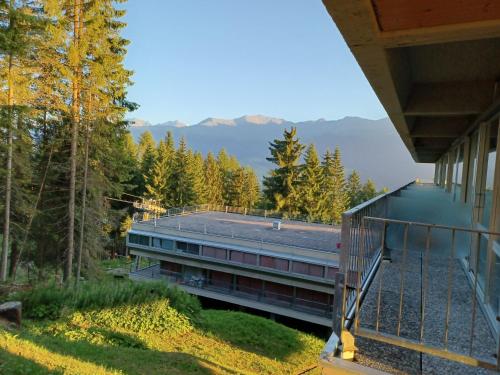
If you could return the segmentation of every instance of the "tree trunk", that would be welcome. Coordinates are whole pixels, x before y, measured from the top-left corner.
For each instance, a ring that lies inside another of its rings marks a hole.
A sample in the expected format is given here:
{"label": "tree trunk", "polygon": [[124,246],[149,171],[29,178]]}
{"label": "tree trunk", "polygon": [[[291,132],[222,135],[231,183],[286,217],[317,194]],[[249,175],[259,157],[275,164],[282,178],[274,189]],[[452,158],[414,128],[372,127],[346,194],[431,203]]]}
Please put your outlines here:
{"label": "tree trunk", "polygon": [[85,143],[85,151],[84,172],[84,176],[82,192],[82,205],[81,210],[80,231],[80,235],[78,253],[77,263],[76,284],[80,283],[79,282],[81,271],[82,256],[84,240],[85,217],[86,211],[86,197],[87,191],[88,169],[89,150],[90,136],[90,128],[87,124]]}
{"label": "tree trunk", "polygon": [[12,76],[13,63],[12,54],[9,56],[8,75],[8,110],[7,151],[6,170],[5,193],[4,221],[3,236],[2,252],[0,270],[0,281],[6,281],[7,277],[9,240],[10,230],[10,209],[11,201],[12,179],[12,165],[13,143],[13,107],[14,99]]}
{"label": "tree trunk", "polygon": [[[74,245],[75,213],[76,177],[76,166],[77,148],[80,113],[80,64],[78,61],[73,68],[72,87],[72,102],[71,113],[72,117],[71,126],[71,143],[70,166],[69,200],[68,205],[68,241],[63,276],[63,281],[68,281],[71,279],[73,267]],[[80,27],[80,15],[81,9],[80,0],[75,0],[73,7],[73,40],[76,50],[79,50]]]}

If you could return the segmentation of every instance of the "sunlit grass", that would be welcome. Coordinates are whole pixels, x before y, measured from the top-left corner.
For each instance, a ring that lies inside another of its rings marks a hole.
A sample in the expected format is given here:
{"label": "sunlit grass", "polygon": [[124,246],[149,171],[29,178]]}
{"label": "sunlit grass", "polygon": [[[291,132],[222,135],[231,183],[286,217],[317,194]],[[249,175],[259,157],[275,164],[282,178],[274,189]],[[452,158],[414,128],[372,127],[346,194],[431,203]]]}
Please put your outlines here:
{"label": "sunlit grass", "polygon": [[[190,296],[181,291],[171,292],[168,297],[160,293],[156,298],[131,298],[132,302],[126,304],[122,297],[114,297],[120,304],[98,302],[98,296],[106,297],[92,286],[84,292],[96,307],[89,309],[80,309],[81,296],[76,296],[60,309],[65,313],[55,320],[26,320],[21,331],[12,332],[0,331],[0,366],[10,364],[13,368],[28,369],[16,373],[50,373],[101,374],[114,373],[137,374],[294,374],[315,364],[325,342],[315,337],[263,318],[239,312],[197,309]],[[33,298],[48,304],[50,297],[59,302],[58,291],[53,291],[54,295]],[[102,288],[109,291],[112,286],[103,284]],[[195,309],[185,308],[191,303]],[[124,290],[117,284],[117,290]],[[59,290],[66,296],[67,291]]]}

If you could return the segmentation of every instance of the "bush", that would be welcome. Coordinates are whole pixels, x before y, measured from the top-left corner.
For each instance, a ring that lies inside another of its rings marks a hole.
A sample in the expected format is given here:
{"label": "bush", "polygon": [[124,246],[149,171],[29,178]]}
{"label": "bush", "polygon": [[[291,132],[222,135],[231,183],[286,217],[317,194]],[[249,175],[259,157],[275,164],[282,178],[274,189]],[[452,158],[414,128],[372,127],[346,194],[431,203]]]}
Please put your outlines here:
{"label": "bush", "polygon": [[193,327],[186,315],[179,313],[176,309],[172,308],[167,300],[159,300],[144,303],[84,312],[83,313],[77,312],[72,315],[71,323],[78,326],[95,325],[106,328],[115,329],[123,329],[137,333],[156,333],[183,334],[191,331]]}
{"label": "bush", "polygon": [[196,320],[201,308],[199,301],[194,297],[177,288],[168,287],[164,282],[154,282],[142,283],[125,280],[118,281],[114,280],[106,280],[99,282],[85,282],[78,286],[59,286],[53,283],[40,285],[31,290],[17,293],[12,297],[23,302],[23,313],[27,318],[36,319],[55,319],[77,310],[87,310],[100,309],[125,305],[133,305],[156,300],[168,299],[171,306],[191,319]]}

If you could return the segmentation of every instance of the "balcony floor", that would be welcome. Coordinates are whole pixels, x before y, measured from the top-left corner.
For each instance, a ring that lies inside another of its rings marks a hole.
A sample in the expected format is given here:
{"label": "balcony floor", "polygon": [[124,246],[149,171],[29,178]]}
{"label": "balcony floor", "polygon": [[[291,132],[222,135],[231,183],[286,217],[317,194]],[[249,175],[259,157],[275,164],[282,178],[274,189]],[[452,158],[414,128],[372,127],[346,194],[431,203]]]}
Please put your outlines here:
{"label": "balcony floor", "polygon": [[[360,350],[357,358],[362,363],[391,373],[428,374],[442,374],[446,373],[465,374],[488,374],[487,370],[478,369],[446,360],[362,338],[357,338],[357,345]],[[400,254],[393,254],[392,263],[383,262],[362,305],[360,317],[360,327],[375,329],[379,286],[382,278],[382,286],[379,321],[379,328],[382,333],[396,334],[397,320],[399,309],[401,273],[400,275],[401,259]],[[448,287],[447,281],[449,264],[447,260],[437,258],[429,262],[428,292],[426,294],[423,342],[436,347],[443,347]],[[459,353],[468,354],[472,317],[472,308],[471,301],[472,291],[464,271],[458,260],[455,260],[450,309],[448,340],[448,349]],[[420,333],[423,281],[422,275],[423,261],[420,252],[413,252],[407,257],[408,265],[405,280],[400,336],[418,341]],[[493,363],[496,345],[483,312],[477,304],[472,355]]]}

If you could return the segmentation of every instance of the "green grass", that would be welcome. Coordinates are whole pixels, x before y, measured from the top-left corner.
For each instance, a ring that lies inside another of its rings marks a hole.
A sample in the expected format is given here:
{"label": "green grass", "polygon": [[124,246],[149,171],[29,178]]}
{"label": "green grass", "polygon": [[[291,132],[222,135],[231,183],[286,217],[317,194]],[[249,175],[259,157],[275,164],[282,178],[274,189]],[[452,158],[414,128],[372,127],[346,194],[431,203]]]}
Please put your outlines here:
{"label": "green grass", "polygon": [[[39,374],[51,373],[78,374],[210,374],[294,374],[316,363],[319,354],[324,344],[322,340],[263,318],[239,312],[212,310],[202,310],[195,298],[177,289],[165,289],[160,285],[105,281],[99,286],[111,294],[112,298],[105,298],[97,284],[90,283],[75,291],[50,286],[43,292],[39,288],[21,295],[28,304],[28,312],[36,311],[35,301],[45,306],[56,302],[56,318],[50,314],[33,320],[26,320],[21,330],[17,331],[0,330],[0,373]],[[125,288],[135,288],[133,293],[125,292]]]}

